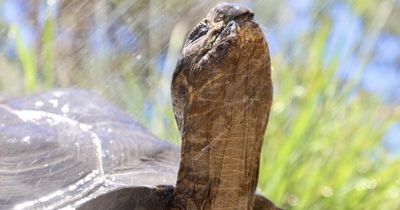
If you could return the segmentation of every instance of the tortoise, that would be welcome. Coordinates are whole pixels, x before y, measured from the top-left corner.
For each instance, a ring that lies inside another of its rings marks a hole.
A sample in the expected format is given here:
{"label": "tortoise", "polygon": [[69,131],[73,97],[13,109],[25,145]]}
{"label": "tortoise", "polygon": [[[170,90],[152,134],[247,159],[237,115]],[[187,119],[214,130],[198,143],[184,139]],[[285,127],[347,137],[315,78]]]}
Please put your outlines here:
{"label": "tortoise", "polygon": [[272,85],[270,77],[270,62],[267,44],[261,30],[253,20],[253,13],[246,8],[224,3],[213,8],[204,20],[199,23],[189,35],[174,73],[171,87],[174,113],[182,139],[182,149],[157,138],[120,110],[97,95],[88,91],[76,89],[55,90],[51,92],[0,101],[0,209],[223,209],[278,209],[267,199],[255,193],[257,183],[260,152],[272,100]]}

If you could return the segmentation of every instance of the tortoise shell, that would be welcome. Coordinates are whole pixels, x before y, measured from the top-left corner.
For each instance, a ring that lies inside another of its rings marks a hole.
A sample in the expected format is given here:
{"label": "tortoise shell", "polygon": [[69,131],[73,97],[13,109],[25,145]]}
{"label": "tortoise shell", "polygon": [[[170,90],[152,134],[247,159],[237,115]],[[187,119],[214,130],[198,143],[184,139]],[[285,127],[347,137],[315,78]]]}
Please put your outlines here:
{"label": "tortoise shell", "polygon": [[169,193],[165,194],[165,189],[156,186],[161,185],[175,185],[179,161],[179,149],[173,145],[158,139],[125,114],[101,98],[90,92],[74,89],[68,89],[19,98],[9,99],[0,102],[0,209],[57,209],[68,208],[92,209],[96,206],[107,205],[107,209],[118,209],[148,206],[147,209],[159,209],[168,202]]}

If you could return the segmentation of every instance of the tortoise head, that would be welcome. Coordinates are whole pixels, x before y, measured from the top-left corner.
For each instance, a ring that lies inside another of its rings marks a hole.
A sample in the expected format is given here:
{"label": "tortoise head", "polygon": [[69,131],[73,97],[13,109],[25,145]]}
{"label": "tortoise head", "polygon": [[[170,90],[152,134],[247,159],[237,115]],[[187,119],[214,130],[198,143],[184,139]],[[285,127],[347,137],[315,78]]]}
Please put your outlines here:
{"label": "tortoise head", "polygon": [[258,24],[253,21],[253,13],[248,9],[232,4],[220,4],[211,10],[207,17],[198,24],[190,34],[186,42],[174,73],[172,83],[172,95],[174,112],[182,138],[181,160],[176,187],[174,192],[173,209],[216,209],[220,208],[241,209],[249,209],[253,207],[258,176],[260,153],[272,101],[272,85],[270,75],[270,61],[268,47],[263,34]]}
{"label": "tortoise head", "polygon": [[239,5],[225,3],[221,3],[221,4],[213,8],[208,14],[206,19],[210,20],[215,23],[223,21],[225,23],[226,23],[233,20],[238,21],[242,20],[247,21],[252,20],[254,16],[254,13],[248,9],[247,8],[238,6]]}

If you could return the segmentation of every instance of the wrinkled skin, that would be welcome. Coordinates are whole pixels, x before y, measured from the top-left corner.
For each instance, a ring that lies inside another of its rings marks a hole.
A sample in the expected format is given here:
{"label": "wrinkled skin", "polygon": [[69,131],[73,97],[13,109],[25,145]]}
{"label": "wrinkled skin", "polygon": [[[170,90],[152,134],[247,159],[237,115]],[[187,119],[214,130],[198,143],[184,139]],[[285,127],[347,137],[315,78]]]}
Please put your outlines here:
{"label": "wrinkled skin", "polygon": [[[190,34],[182,51],[181,57],[174,72],[172,84],[172,92],[174,112],[182,139],[181,162],[172,204],[174,209],[253,209],[258,176],[261,148],[272,101],[272,85],[270,75],[270,60],[268,47],[261,29],[253,20],[253,13],[247,9],[230,4],[220,4],[211,10],[207,17],[198,24]],[[264,209],[275,209],[272,205]]]}

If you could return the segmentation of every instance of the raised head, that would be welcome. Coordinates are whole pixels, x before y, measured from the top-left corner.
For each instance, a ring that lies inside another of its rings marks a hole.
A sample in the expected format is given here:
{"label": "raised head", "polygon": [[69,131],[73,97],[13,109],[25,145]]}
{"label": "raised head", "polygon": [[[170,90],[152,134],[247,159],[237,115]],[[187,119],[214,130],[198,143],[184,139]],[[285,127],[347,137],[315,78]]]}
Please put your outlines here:
{"label": "raised head", "polygon": [[241,7],[235,4],[221,3],[210,11],[206,19],[216,23],[222,21],[226,23],[230,21],[241,21],[239,20],[247,21],[252,20],[254,16],[254,13],[248,9],[244,7]]}
{"label": "raised head", "polygon": [[270,60],[268,47],[261,29],[253,20],[253,13],[248,9],[232,4],[220,4],[211,10],[207,17],[198,24],[189,35],[174,73],[172,84],[172,92],[174,112],[181,135],[182,141],[181,160],[176,187],[172,204],[174,209],[252,209],[254,201],[257,183],[261,148],[272,101],[272,85],[270,75]]}

